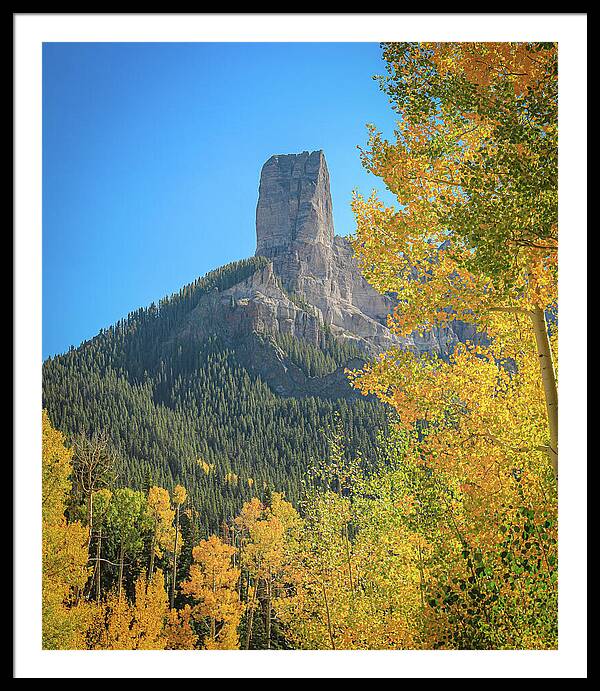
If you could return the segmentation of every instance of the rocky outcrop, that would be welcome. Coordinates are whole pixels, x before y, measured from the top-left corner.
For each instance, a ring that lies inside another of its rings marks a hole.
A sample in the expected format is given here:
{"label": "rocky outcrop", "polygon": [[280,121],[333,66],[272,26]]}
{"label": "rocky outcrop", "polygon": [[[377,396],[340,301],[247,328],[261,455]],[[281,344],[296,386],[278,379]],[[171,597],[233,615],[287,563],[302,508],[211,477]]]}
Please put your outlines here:
{"label": "rocky outcrop", "polygon": [[256,218],[257,245],[256,254],[280,260],[284,258],[291,244],[300,247],[307,245],[319,245],[324,248],[332,246],[334,235],[333,216],[329,177],[324,155],[322,151],[272,156],[264,165],[261,172]]}
{"label": "rocky outcrop", "polygon": [[333,399],[346,398],[360,398],[361,394],[349,386],[346,369],[358,369],[363,366],[364,360],[354,358],[325,375],[310,377],[292,361],[271,335],[251,336],[246,335],[236,341],[236,353],[241,364],[252,374],[266,382],[275,393],[288,397],[303,397],[310,396]]}
{"label": "rocky outcrop", "polygon": [[317,346],[320,344],[322,320],[321,315],[307,304],[302,306],[292,301],[282,286],[281,282],[274,272],[273,264],[269,262],[264,269],[258,271],[245,280],[224,291],[214,293],[202,299],[190,316],[188,330],[199,338],[216,332],[233,342],[239,342],[247,333],[268,334],[278,333],[293,335]]}
{"label": "rocky outcrop", "polygon": [[327,165],[322,151],[272,156],[264,165],[261,174],[256,217],[257,255],[268,260],[249,277],[225,290],[212,292],[204,297],[191,314],[183,336],[203,337],[216,332],[230,342],[248,369],[264,379],[277,392],[283,395],[309,395],[326,396],[351,395],[343,367],[323,377],[311,379],[287,358],[272,336],[279,334],[291,335],[318,347],[323,343],[325,327],[338,338],[353,342],[369,357],[396,345],[419,352],[434,352],[443,356],[452,350],[457,342],[474,337],[473,328],[459,322],[423,335],[414,334],[407,338],[398,338],[387,326],[387,318],[395,304],[393,299],[374,290],[362,276],[349,241],[343,237],[334,235],[333,214]]}
{"label": "rocky outcrop", "polygon": [[334,235],[332,206],[327,165],[322,151],[272,156],[262,168],[256,216],[257,254],[271,260],[274,272],[287,292],[298,296],[315,310],[322,322],[328,325],[337,336],[358,341],[369,351],[378,351],[388,347],[397,341],[387,328],[386,319],[393,306],[393,300],[377,293],[362,277],[349,243],[344,237]]}
{"label": "rocky outcrop", "polygon": [[397,338],[387,327],[387,317],[394,307],[394,300],[375,291],[362,276],[351,246],[346,238],[334,235],[332,206],[327,165],[323,151],[273,156],[264,164],[261,175],[256,217],[257,248],[255,253],[271,260],[274,272],[287,292],[299,296],[315,310],[321,322],[328,325],[337,337],[358,341],[371,355],[396,344],[419,351],[448,352],[458,340],[464,340],[469,328],[459,324],[421,336],[415,335],[405,339]]}

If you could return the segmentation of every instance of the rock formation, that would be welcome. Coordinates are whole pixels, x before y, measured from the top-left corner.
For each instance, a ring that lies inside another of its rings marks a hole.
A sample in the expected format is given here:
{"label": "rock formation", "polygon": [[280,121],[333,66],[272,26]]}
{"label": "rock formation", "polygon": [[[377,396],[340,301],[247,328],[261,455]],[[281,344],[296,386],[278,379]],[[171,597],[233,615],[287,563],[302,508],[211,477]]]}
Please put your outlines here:
{"label": "rock formation", "polygon": [[[248,366],[266,379],[280,392],[287,394],[302,390],[306,394],[314,393],[314,386],[273,350],[269,358],[269,335],[288,334],[319,346],[326,326],[335,337],[353,342],[369,357],[395,345],[421,352],[436,352],[442,356],[452,350],[456,342],[473,336],[472,329],[461,323],[420,336],[416,333],[402,340],[387,328],[387,318],[395,303],[391,297],[378,294],[362,276],[349,241],[344,237],[334,235],[333,214],[327,165],[322,151],[272,156],[262,168],[256,214],[257,256],[266,258],[263,267],[233,287],[204,298],[194,312],[189,328],[198,335],[216,330],[235,344],[240,352],[246,352]],[[267,337],[259,343],[248,339],[251,334]],[[337,381],[343,379],[338,372],[327,385]]]}
{"label": "rock formation", "polygon": [[335,335],[360,341],[370,352],[391,346],[394,340],[386,325],[387,315],[393,307],[393,300],[377,293],[362,277],[348,241],[340,236],[334,236],[332,206],[327,165],[322,150],[316,152],[273,156],[264,164],[261,175],[256,217],[257,247],[256,254],[267,258],[272,261],[274,271],[288,293],[299,296],[315,309],[320,321],[330,326]]}
{"label": "rock formation", "polygon": [[[273,271],[288,295],[296,295],[312,307],[319,321],[329,326],[336,336],[357,341],[370,355],[396,344],[419,351],[434,351],[444,355],[458,342],[472,333],[464,324],[454,324],[449,328],[421,336],[415,334],[406,339],[398,339],[387,327],[387,317],[394,307],[394,300],[375,291],[362,276],[349,241],[344,237],[334,235],[333,216],[328,169],[323,151],[272,156],[264,165],[261,174],[256,216],[257,254],[272,261]],[[298,320],[293,307],[287,315],[283,330],[306,338],[306,323]],[[253,296],[260,301],[260,289]]]}

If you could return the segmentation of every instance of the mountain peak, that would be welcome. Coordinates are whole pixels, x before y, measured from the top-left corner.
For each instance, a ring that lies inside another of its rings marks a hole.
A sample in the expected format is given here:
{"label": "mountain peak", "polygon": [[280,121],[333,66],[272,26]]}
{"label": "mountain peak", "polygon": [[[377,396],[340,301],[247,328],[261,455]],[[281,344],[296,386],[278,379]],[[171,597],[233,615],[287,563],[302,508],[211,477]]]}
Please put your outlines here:
{"label": "mountain peak", "polygon": [[256,213],[257,255],[273,258],[289,251],[293,245],[312,244],[317,243],[328,247],[332,247],[334,231],[329,175],[323,150],[310,152],[306,151],[296,154],[283,154],[271,156],[263,166],[260,179],[259,196]]}

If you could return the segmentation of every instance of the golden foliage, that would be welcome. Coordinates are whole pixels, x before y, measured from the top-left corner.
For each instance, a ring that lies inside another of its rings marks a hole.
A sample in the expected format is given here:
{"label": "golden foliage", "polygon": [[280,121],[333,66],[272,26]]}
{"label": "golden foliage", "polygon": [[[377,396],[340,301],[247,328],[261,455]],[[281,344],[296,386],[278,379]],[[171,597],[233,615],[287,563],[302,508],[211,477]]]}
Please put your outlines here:
{"label": "golden foliage", "polygon": [[167,636],[165,632],[165,626],[168,610],[168,602],[164,584],[164,578],[161,570],[157,570],[148,582],[144,573],[136,579],[134,604],[130,603],[124,595],[119,596],[115,590],[109,594],[105,602],[97,607],[95,620],[89,634],[91,646],[98,649],[121,650],[134,650],[138,649],[161,650],[167,646]]}
{"label": "golden foliage", "polygon": [[181,650],[190,650],[195,648],[197,643],[197,637],[192,628],[192,609],[190,605],[186,605],[180,610],[173,609],[169,611],[165,628],[166,644],[166,649]]}
{"label": "golden foliage", "polygon": [[555,330],[543,311],[557,307],[557,233],[556,46],[532,44],[422,43],[388,45],[384,54],[391,68],[386,89],[403,114],[392,144],[371,128],[370,150],[362,155],[367,169],[382,178],[401,204],[401,209],[388,208],[374,195],[366,201],[357,194],[352,202],[357,222],[355,249],[367,280],[380,291],[396,294],[399,303],[389,320],[392,330],[404,337],[446,328],[451,321],[460,320],[477,326],[476,344],[460,345],[447,363],[394,349],[353,377],[355,385],[365,393],[374,393],[397,409],[402,423],[413,427],[421,419],[433,430],[427,450],[438,463],[451,462],[474,488],[487,481],[494,492],[514,463],[539,467],[539,452],[544,449],[557,473],[558,431],[555,343],[547,335]]}
{"label": "golden foliage", "polygon": [[[551,44],[419,44],[388,44],[384,52],[391,75],[383,85],[402,116],[391,144],[371,127],[370,150],[362,153],[365,165],[396,195],[401,209],[388,208],[374,195],[367,200],[356,194],[352,205],[358,223],[354,247],[366,277],[379,291],[396,294],[399,303],[390,319],[390,328],[403,337],[445,328],[454,319],[476,325],[474,341],[461,344],[445,359],[394,348],[351,376],[354,385],[365,394],[374,394],[394,408],[406,439],[405,458],[415,458],[414,477],[424,476],[400,504],[405,544],[418,547],[423,623],[421,645],[492,647],[548,646],[555,638],[556,610],[555,549],[557,444],[556,327],[547,317],[557,303],[557,209],[556,46]],[[524,534],[537,536],[518,545],[498,529],[513,533],[525,515]],[[438,490],[421,495],[427,476]],[[407,562],[403,583],[410,582]],[[411,505],[420,519],[411,519]]]}
{"label": "golden foliage", "polygon": [[152,546],[155,556],[161,557],[163,549],[173,549],[175,537],[175,529],[173,523],[175,515],[175,511],[171,508],[171,503],[168,491],[162,487],[153,486],[149,488],[147,500],[147,507],[153,523],[153,535]]}
{"label": "golden foliage", "polygon": [[173,501],[176,506],[183,504],[186,500],[187,496],[187,492],[185,488],[179,484],[174,487],[173,492]]}
{"label": "golden foliage", "polygon": [[91,615],[88,607],[80,603],[81,594],[89,575],[87,544],[89,530],[78,522],[68,524],[65,514],[66,504],[71,485],[70,480],[72,452],[65,447],[63,435],[53,428],[45,409],[42,413],[42,644],[45,649],[76,649],[84,646],[84,635]]}
{"label": "golden foliage", "polygon": [[210,633],[205,642],[206,649],[235,649],[239,647],[237,629],[241,616],[242,609],[237,590],[237,583],[239,576],[239,569],[233,567],[231,561],[236,549],[224,543],[216,536],[212,534],[207,540],[203,540],[193,548],[193,563],[190,568],[189,580],[181,584],[181,591],[196,601],[193,611],[195,617],[208,619],[210,623]]}

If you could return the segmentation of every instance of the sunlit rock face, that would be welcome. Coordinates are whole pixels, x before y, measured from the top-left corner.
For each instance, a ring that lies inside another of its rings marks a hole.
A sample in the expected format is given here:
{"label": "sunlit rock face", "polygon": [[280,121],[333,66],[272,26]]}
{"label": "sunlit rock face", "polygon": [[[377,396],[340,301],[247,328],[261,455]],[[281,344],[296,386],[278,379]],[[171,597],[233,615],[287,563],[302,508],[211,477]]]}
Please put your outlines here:
{"label": "sunlit rock face", "polygon": [[[324,377],[307,377],[278,346],[278,335],[291,336],[318,347],[324,346],[328,330],[337,338],[354,343],[367,359],[394,346],[445,356],[452,352],[457,342],[474,337],[472,327],[459,322],[423,335],[414,334],[404,339],[394,335],[387,326],[387,317],[397,303],[391,297],[379,294],[362,276],[349,241],[344,237],[334,235],[333,214],[328,170],[323,151],[271,156],[262,168],[256,214],[257,256],[267,259],[255,272],[228,289],[212,291],[201,299],[187,320],[185,329],[175,337],[203,338],[217,332],[234,349],[248,371],[262,378],[279,394],[289,396],[351,397],[360,395],[349,387],[344,365]],[[345,364],[349,368],[360,366],[361,359]]]}
{"label": "sunlit rock face", "polygon": [[329,326],[337,336],[358,341],[370,352],[377,352],[397,344],[420,351],[448,352],[456,341],[464,337],[457,327],[419,337],[400,339],[392,334],[387,327],[387,316],[394,308],[394,300],[375,291],[362,276],[350,244],[346,238],[334,235],[333,216],[329,174],[323,150],[272,156],[262,167],[256,216],[257,254],[272,260],[273,270],[286,291],[299,296],[314,308],[320,320]]}
{"label": "sunlit rock face", "polygon": [[233,342],[239,342],[249,334],[275,335],[280,334],[290,335],[318,346],[322,344],[325,325],[336,337],[356,343],[369,357],[396,345],[419,352],[434,352],[443,356],[452,351],[457,341],[472,337],[471,328],[459,323],[426,334],[400,338],[392,333],[387,325],[387,318],[396,303],[391,297],[379,294],[362,276],[349,241],[344,237],[334,235],[333,215],[329,175],[324,154],[320,151],[272,156],[262,167],[256,215],[257,255],[269,260],[263,268],[229,289],[206,297],[198,306],[190,323],[191,330],[197,334],[216,329]]}
{"label": "sunlit rock face", "polygon": [[334,236],[333,215],[329,175],[323,151],[319,151],[273,156],[264,164],[261,175],[256,215],[257,255],[266,257],[272,261],[274,272],[287,292],[298,296],[313,308],[321,321],[329,326],[335,335],[359,341],[369,350],[379,350],[392,344],[395,339],[386,327],[386,318],[393,306],[393,300],[377,293],[362,277],[348,241],[340,236]]}
{"label": "sunlit rock face", "polygon": [[257,247],[256,254],[268,257],[280,257],[293,244],[299,248],[305,245],[319,245],[322,250],[333,247],[334,231],[329,175],[323,151],[273,156],[262,167],[256,216]]}

